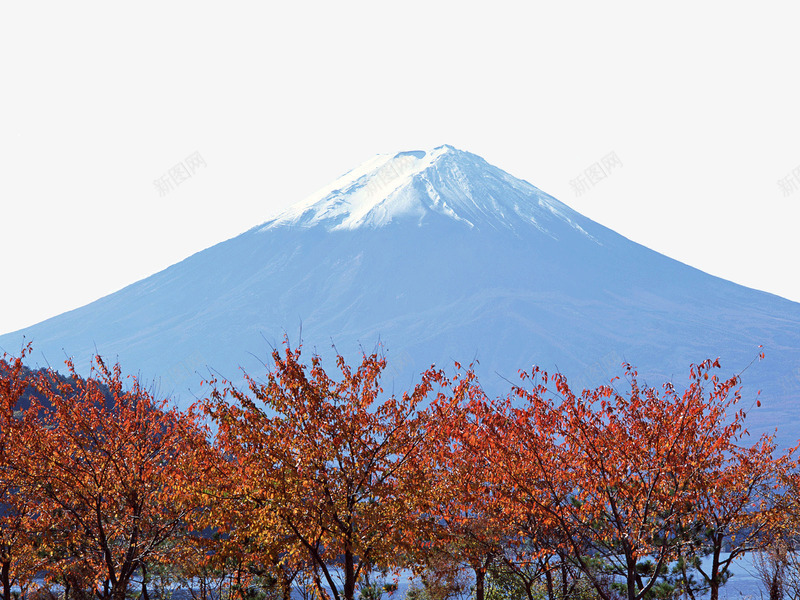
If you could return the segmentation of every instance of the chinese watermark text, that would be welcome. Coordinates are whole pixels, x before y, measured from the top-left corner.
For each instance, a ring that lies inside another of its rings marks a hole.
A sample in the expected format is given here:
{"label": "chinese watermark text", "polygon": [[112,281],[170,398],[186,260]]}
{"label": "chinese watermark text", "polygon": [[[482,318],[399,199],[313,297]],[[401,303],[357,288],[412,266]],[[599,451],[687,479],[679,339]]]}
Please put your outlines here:
{"label": "chinese watermark text", "polygon": [[205,161],[202,157],[199,152],[194,152],[182,161],[172,167],[164,174],[158,178],[153,183],[160,197],[164,197],[175,189],[179,185],[193,176],[199,169],[207,166]]}
{"label": "chinese watermark text", "polygon": [[615,170],[623,166],[622,162],[615,152],[610,152],[598,161],[590,165],[581,173],[575,178],[570,181],[570,185],[576,196],[580,196],[605,179]]}
{"label": "chinese watermark text", "polygon": [[789,196],[800,190],[800,165],[794,169],[786,176],[778,180],[778,185],[784,196]]}

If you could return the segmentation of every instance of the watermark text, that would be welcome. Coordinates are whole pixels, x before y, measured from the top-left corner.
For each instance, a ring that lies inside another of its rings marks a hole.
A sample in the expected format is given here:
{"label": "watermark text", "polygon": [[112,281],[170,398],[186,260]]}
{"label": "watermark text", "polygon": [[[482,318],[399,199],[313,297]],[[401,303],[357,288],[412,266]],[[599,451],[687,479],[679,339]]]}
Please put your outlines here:
{"label": "watermark text", "polygon": [[575,178],[570,181],[570,186],[577,197],[589,191],[595,186],[605,179],[609,177],[613,171],[624,165],[615,152],[610,152],[598,161],[590,165],[581,173]]}
{"label": "watermark text", "polygon": [[784,177],[778,180],[777,183],[784,197],[785,196],[790,196],[800,190],[800,166],[795,168],[788,174]]}
{"label": "watermark text", "polygon": [[199,169],[207,166],[205,161],[202,157],[199,152],[195,152],[183,160],[172,167],[164,174],[152,182],[161,198],[175,190],[178,186],[192,177]]}

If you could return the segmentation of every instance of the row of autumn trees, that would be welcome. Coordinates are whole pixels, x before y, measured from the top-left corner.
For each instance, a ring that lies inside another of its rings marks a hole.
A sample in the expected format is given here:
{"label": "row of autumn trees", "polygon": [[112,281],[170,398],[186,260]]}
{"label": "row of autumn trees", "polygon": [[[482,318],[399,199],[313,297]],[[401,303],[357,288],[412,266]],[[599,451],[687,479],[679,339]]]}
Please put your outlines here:
{"label": "row of autumn trees", "polygon": [[422,576],[429,599],[470,571],[476,600],[484,600],[490,584],[526,600],[581,598],[640,600],[663,596],[668,566],[671,589],[691,597],[707,592],[716,600],[731,560],[743,552],[794,539],[800,481],[791,451],[779,455],[770,437],[751,439],[743,428],[744,412],[738,408],[738,378],[718,379],[718,361],[692,366],[685,389],[644,387],[628,364],[623,378],[578,394],[559,373],[552,377],[534,368],[503,398],[487,399],[470,369],[456,368],[453,377],[431,367],[412,390],[399,396],[386,394],[379,383],[386,359],[374,353],[352,367],[339,357],[332,377],[316,357],[304,365],[299,348],[273,351],[274,366],[263,379],[247,378],[244,390],[212,379],[206,397],[181,412],[97,358],[89,378],[61,377],[49,370],[32,373],[23,367],[24,355],[0,361],[0,560],[3,600],[32,590],[34,577],[75,600],[121,600],[136,593],[146,597],[158,580],[187,588],[194,596],[219,597],[224,580],[228,593],[251,598],[259,585],[286,600],[298,584],[309,597],[349,600],[376,597],[375,574],[410,569]]}

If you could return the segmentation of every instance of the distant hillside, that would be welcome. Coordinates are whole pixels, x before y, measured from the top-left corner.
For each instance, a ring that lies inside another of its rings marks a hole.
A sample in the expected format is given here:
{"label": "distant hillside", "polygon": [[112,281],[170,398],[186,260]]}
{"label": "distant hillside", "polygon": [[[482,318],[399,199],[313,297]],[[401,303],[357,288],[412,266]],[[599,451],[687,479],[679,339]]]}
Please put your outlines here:
{"label": "distant hillside", "polygon": [[[23,394],[15,406],[15,412],[22,412],[28,410],[34,400],[45,409],[49,409],[50,405],[45,396],[33,382],[48,381],[52,389],[56,390],[59,384],[73,384],[75,378],[69,375],[65,375],[47,368],[32,369],[24,366],[22,372],[22,378],[28,383]],[[99,384],[109,407],[113,405],[113,399],[110,391],[105,385]],[[10,369],[8,362],[0,359],[0,377],[6,377]]]}

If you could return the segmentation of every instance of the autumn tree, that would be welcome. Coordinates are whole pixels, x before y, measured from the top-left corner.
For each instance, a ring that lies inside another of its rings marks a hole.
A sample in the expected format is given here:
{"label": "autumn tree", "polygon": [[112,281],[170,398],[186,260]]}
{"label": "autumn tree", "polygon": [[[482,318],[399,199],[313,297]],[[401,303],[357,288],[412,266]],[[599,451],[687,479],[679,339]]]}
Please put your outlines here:
{"label": "autumn tree", "polygon": [[198,444],[192,439],[205,436],[190,417],[166,406],[166,400],[157,400],[134,378],[130,389],[125,389],[119,365],[109,368],[98,356],[87,379],[79,378],[68,361],[72,377],[53,386],[53,378],[41,378],[38,385],[49,407],[38,422],[37,443],[31,446],[24,462],[25,476],[32,483],[33,499],[39,503],[42,520],[50,533],[45,548],[49,553],[49,576],[54,579],[75,574],[75,592],[80,596],[88,574],[98,598],[118,600],[125,598],[134,575],[152,563],[168,560],[169,542],[178,538],[196,507],[185,499],[182,490],[190,480],[203,476],[203,465],[196,462],[192,450]]}
{"label": "autumn tree", "polygon": [[[187,574],[189,580],[213,580],[215,572],[219,580],[230,579],[229,589],[242,592],[266,581],[277,590],[282,600],[290,600],[293,583],[299,572],[308,566],[303,559],[304,553],[297,537],[281,520],[276,513],[266,510],[262,499],[255,499],[243,488],[252,489],[261,473],[251,469],[243,470],[242,465],[234,457],[222,454],[218,446],[211,449],[205,461],[210,468],[208,478],[194,482],[198,502],[206,508],[196,523],[189,557],[182,560],[182,571]],[[224,582],[220,581],[214,584],[221,592]],[[196,556],[199,550],[204,550],[203,556]]]}
{"label": "autumn tree", "polygon": [[636,371],[626,364],[626,392],[620,394],[612,384],[574,394],[563,375],[548,376],[535,369],[526,380],[527,385],[514,388],[514,394],[525,406],[507,412],[505,417],[486,433],[498,441],[491,450],[512,484],[507,495],[509,510],[532,514],[559,534],[560,541],[602,598],[612,600],[608,577],[620,578],[627,600],[643,599],[657,586],[666,566],[693,537],[687,519],[698,510],[705,509],[698,494],[742,431],[743,412],[730,413],[738,398],[737,376],[721,381],[708,373],[720,363],[707,361],[690,369],[690,383],[682,394],[668,383],[662,391],[639,384]]}
{"label": "autumn tree", "polygon": [[[308,561],[320,596],[327,596],[326,585],[336,600],[353,600],[359,580],[370,569],[394,564],[414,540],[408,519],[419,511],[415,503],[426,484],[414,458],[419,455],[432,426],[429,412],[420,406],[443,380],[441,373],[429,369],[409,394],[385,396],[379,381],[387,361],[375,353],[363,356],[360,364],[354,368],[337,355],[337,379],[327,375],[318,356],[312,357],[310,367],[301,362],[301,350],[287,347],[272,353],[274,366],[263,383],[247,376],[248,389],[216,388],[202,406],[219,430],[215,443],[235,471],[238,487],[230,492],[245,508],[240,526],[259,538],[261,545],[282,547],[282,562]],[[332,570],[334,566],[342,572],[341,584]]]}
{"label": "autumn tree", "polygon": [[774,495],[776,502],[771,510],[778,519],[778,528],[769,527],[767,538],[762,540],[754,554],[754,564],[757,575],[766,589],[771,600],[779,596],[787,597],[795,600],[800,598],[800,557],[797,550],[800,545],[800,460],[794,458],[781,473],[780,486]]}
{"label": "autumn tree", "polygon": [[13,358],[4,354],[0,360],[0,580],[2,584],[3,600],[11,600],[12,586],[17,585],[24,590],[32,580],[40,564],[35,550],[36,538],[34,519],[38,508],[30,501],[25,488],[26,483],[18,467],[28,448],[36,443],[32,424],[37,412],[36,403],[24,405],[23,398],[29,387],[30,372],[23,366],[23,360],[30,351],[30,346],[25,346],[19,357]]}
{"label": "autumn tree", "polygon": [[506,542],[495,568],[495,574],[515,579],[528,598],[532,600],[544,590],[550,600],[571,596],[578,582],[572,553],[586,554],[589,550],[584,540],[575,539],[571,545],[565,542],[559,520],[560,508],[571,503],[574,486],[569,474],[570,465],[563,446],[559,444],[559,409],[548,397],[547,388],[539,379],[537,368],[527,378],[531,383],[532,389],[518,388],[508,397],[491,401],[475,396],[467,407],[470,423],[461,439],[475,459],[487,465],[488,480],[493,491],[496,521],[504,523]]}
{"label": "autumn tree", "polygon": [[491,453],[483,452],[485,442],[481,428],[491,408],[471,369],[461,373],[461,365],[455,363],[457,374],[447,407],[448,415],[434,414],[438,427],[436,435],[429,438],[420,468],[429,487],[428,496],[433,502],[428,511],[429,525],[426,535],[430,538],[420,552],[423,563],[461,568],[464,564],[473,572],[475,584],[474,597],[478,600],[484,600],[487,575],[494,562],[505,560],[518,541],[516,531],[503,512],[497,492],[498,481],[496,466],[493,462]]}
{"label": "autumn tree", "polygon": [[[685,523],[695,532],[684,553],[687,559],[694,563],[710,593],[710,600],[718,600],[720,588],[728,578],[732,562],[746,553],[767,548],[782,537],[785,513],[781,487],[785,480],[785,474],[792,464],[791,451],[779,454],[771,436],[764,435],[752,445],[742,445],[741,432],[736,432],[726,439],[726,447],[719,448],[695,485],[694,510]],[[703,557],[711,557],[705,566],[699,561]]]}

